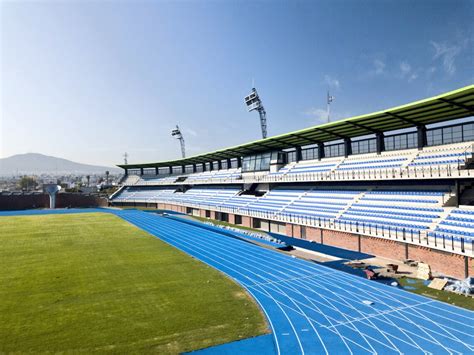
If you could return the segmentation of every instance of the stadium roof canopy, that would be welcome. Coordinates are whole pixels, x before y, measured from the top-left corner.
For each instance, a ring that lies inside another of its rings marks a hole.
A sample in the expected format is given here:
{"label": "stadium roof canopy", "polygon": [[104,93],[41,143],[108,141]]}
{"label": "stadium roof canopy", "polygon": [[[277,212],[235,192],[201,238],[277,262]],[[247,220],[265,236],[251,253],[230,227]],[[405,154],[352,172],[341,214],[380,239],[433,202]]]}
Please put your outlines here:
{"label": "stadium roof canopy", "polygon": [[364,115],[349,118],[263,139],[232,147],[181,159],[151,163],[139,164],[117,165],[126,169],[177,166],[209,162],[270,151],[332,141],[340,139],[358,137],[374,133],[390,131],[467,117],[474,116],[474,84],[436,96],[400,106]]}

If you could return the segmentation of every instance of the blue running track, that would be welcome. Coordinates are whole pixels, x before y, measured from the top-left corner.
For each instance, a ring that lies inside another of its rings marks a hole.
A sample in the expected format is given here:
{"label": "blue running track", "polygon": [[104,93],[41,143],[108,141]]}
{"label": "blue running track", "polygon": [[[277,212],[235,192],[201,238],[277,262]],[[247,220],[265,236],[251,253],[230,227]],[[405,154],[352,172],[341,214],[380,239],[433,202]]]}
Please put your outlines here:
{"label": "blue running track", "polygon": [[[261,306],[272,328],[276,352],[283,354],[376,354],[427,354],[474,354],[474,312],[466,310],[407,292],[397,288],[384,285],[307,261],[299,259],[206,229],[154,214],[137,211],[100,210],[113,213],[175,247],[223,272],[245,287]],[[369,306],[363,302],[369,301],[374,303]]]}

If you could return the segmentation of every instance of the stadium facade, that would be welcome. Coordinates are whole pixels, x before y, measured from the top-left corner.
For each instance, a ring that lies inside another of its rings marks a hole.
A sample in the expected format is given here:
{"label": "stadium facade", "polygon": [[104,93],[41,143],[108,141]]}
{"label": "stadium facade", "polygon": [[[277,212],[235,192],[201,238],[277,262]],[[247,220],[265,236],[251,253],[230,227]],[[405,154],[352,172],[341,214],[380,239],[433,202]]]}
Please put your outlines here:
{"label": "stadium facade", "polygon": [[110,199],[110,205],[144,207],[171,210],[282,234],[291,237],[399,260],[410,259],[426,262],[436,271],[456,277],[474,276],[474,205],[474,180],[473,157],[474,131],[474,84],[438,96],[381,111],[308,128],[225,149],[176,160],[142,164],[119,165],[124,171],[122,186]]}

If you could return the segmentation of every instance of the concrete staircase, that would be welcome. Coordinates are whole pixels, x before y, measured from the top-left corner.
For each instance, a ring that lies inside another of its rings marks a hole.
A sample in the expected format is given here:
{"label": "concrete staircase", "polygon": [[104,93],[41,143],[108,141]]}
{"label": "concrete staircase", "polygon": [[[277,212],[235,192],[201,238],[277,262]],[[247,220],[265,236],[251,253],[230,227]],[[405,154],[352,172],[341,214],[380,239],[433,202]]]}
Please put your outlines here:
{"label": "concrete staircase", "polygon": [[347,204],[345,208],[338,213],[335,218],[336,219],[340,218],[345,212],[349,210],[352,205],[356,203],[362,198],[363,198],[368,191],[372,191],[373,188],[369,188],[364,191],[363,191],[358,194]]}

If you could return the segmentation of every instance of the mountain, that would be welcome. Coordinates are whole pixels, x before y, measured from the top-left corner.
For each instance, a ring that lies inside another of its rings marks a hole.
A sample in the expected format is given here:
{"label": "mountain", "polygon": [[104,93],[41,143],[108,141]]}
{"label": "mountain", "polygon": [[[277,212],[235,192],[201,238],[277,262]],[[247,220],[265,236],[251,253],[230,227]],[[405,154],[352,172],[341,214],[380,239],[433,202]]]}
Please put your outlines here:
{"label": "mountain", "polygon": [[102,174],[109,170],[111,174],[121,172],[121,169],[109,167],[91,165],[83,164],[60,158],[34,153],[27,153],[0,159],[0,176],[8,176],[20,174],[39,174],[43,173],[48,174]]}

